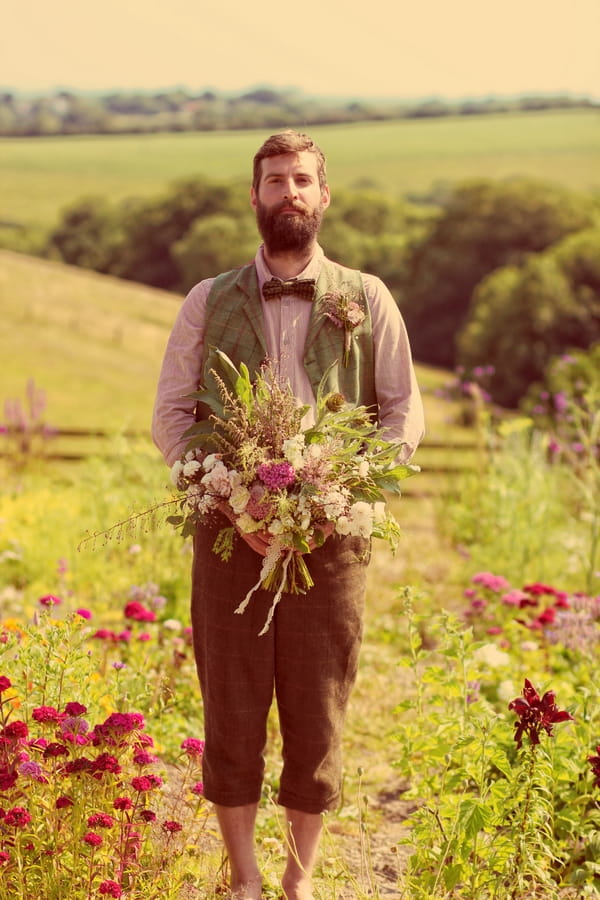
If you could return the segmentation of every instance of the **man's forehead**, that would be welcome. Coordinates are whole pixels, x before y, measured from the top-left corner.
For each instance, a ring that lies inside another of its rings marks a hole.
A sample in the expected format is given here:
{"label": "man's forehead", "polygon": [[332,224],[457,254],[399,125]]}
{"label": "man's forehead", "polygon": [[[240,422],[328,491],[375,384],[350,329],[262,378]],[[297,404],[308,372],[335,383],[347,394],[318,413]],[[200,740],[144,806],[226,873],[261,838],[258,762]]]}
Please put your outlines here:
{"label": "man's forehead", "polygon": [[281,171],[296,170],[302,170],[316,174],[318,173],[317,157],[313,152],[307,151],[294,151],[274,156],[267,157],[262,160],[262,171],[263,175],[276,173]]}

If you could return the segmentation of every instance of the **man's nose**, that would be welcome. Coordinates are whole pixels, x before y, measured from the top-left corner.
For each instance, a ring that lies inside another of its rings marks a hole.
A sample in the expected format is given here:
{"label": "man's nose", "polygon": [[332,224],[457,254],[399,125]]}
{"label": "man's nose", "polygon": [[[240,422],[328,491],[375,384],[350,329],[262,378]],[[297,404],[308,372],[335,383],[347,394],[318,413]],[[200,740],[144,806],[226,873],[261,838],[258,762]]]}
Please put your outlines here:
{"label": "man's nose", "polygon": [[298,192],[297,187],[293,178],[289,178],[284,185],[284,198],[291,199],[298,197]]}

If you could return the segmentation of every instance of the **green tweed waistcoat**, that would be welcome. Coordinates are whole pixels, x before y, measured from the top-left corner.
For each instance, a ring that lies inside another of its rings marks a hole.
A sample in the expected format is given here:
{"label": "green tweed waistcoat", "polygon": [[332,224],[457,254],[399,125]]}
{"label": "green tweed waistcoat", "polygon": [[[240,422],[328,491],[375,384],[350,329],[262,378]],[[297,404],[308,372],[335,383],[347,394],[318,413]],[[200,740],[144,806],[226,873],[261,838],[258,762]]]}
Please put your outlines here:
{"label": "green tweed waistcoat", "polygon": [[[372,408],[376,417],[377,403],[375,388],[373,342],[371,316],[359,271],[344,267],[324,258],[317,283],[303,357],[304,366],[316,396],[318,386],[326,370],[337,360],[338,364],[328,375],[326,391],[340,392],[349,404],[356,406],[362,405]],[[252,263],[217,276],[207,298],[205,331],[202,367],[204,385],[208,379],[207,362],[210,350],[216,348],[226,353],[237,367],[244,361],[252,375],[268,360],[256,266]],[[345,330],[334,323],[325,312],[329,295],[336,292],[350,293],[353,300],[360,305],[365,315],[363,322],[353,329],[347,366],[343,363]]]}

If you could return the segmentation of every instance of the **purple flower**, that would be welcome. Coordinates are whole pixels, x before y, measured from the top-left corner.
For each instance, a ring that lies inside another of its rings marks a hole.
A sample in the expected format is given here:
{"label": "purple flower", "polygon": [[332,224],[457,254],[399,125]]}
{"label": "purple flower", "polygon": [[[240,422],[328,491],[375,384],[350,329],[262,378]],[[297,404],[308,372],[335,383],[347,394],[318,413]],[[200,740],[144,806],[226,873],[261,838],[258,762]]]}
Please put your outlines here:
{"label": "purple flower", "polygon": [[257,470],[257,474],[260,479],[269,489],[273,490],[284,489],[293,483],[296,477],[294,468],[288,461],[282,462],[270,462],[261,464]]}

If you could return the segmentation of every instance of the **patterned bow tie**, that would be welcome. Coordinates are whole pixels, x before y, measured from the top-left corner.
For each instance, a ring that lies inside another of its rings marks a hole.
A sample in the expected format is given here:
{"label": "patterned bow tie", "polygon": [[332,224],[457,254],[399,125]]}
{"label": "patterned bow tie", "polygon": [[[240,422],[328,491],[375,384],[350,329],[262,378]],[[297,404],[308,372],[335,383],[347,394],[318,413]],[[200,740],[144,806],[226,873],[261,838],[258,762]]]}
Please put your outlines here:
{"label": "patterned bow tie", "polygon": [[315,279],[292,279],[283,281],[273,278],[263,285],[263,295],[265,300],[269,300],[279,298],[284,294],[290,294],[311,301],[314,299],[315,287]]}

